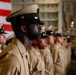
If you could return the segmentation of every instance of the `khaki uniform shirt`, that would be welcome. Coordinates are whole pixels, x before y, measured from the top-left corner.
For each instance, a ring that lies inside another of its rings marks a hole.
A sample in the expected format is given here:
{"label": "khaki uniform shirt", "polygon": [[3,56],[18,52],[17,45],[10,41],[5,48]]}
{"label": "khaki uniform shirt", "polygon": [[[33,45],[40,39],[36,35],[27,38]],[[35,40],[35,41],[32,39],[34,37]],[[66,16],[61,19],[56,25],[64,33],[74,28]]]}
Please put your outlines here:
{"label": "khaki uniform shirt", "polygon": [[47,48],[40,50],[40,52],[44,60],[45,64],[45,73],[46,71],[45,75],[54,75],[54,69],[53,58],[51,53],[49,49]]}
{"label": "khaki uniform shirt", "polygon": [[29,61],[30,59],[29,63],[30,65],[30,69],[31,75],[44,75],[45,73],[45,69],[44,62],[40,54],[36,49],[36,47],[35,49],[32,45],[28,50],[29,54]]}
{"label": "khaki uniform shirt", "polygon": [[65,56],[64,55],[64,51],[61,45],[57,44],[59,45],[55,45],[51,46],[51,49],[50,47],[53,57],[54,61],[53,59],[54,63],[54,67],[55,75],[65,75],[65,65],[64,67],[65,63],[65,60],[64,62]]}
{"label": "khaki uniform shirt", "polygon": [[5,48],[5,51],[4,49],[0,55],[0,75],[29,75],[28,61],[26,57],[26,52],[25,48],[21,42],[16,38],[14,38],[10,44]]}
{"label": "khaki uniform shirt", "polygon": [[66,71],[68,72],[70,68],[71,60],[71,49],[68,49],[64,47],[65,51],[66,61]]}

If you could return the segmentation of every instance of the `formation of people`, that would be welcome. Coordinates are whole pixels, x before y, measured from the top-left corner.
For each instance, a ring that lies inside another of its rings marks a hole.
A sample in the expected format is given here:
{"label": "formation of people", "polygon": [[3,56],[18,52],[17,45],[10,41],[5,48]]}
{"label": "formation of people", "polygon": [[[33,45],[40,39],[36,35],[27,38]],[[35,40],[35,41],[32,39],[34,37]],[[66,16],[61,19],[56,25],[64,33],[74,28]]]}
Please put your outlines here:
{"label": "formation of people", "polygon": [[45,26],[44,22],[40,20],[39,12],[39,8],[38,5],[34,4],[23,8],[13,13],[6,17],[6,21],[11,23],[12,25],[13,30],[15,34],[15,37],[13,37],[9,44],[8,44],[0,54],[0,75],[67,75],[68,72],[70,67],[71,57],[71,47],[69,46],[68,45],[67,41],[63,33],[59,32],[60,31],[54,32],[51,26]]}

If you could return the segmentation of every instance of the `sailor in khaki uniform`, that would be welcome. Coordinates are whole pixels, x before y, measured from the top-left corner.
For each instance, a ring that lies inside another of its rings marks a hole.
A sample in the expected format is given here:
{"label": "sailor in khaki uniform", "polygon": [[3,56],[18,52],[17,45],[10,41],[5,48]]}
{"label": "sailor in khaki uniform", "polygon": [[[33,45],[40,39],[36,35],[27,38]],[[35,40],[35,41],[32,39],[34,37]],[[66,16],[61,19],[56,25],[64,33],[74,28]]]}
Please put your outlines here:
{"label": "sailor in khaki uniform", "polygon": [[54,69],[55,75],[65,75],[66,73],[65,65],[65,61],[64,58],[65,60],[65,56],[64,53],[65,55],[65,50],[63,48],[61,44],[62,44],[63,40],[64,40],[63,35],[62,33],[56,33],[55,36],[55,43],[52,47],[51,45],[51,49],[50,47],[52,53],[54,62],[54,66],[55,68]]}
{"label": "sailor in khaki uniform", "polygon": [[[43,45],[39,40],[42,36],[41,34],[41,37],[39,39],[35,40],[34,41],[32,46],[28,48],[29,56],[29,57],[30,71],[31,75],[45,75],[45,68],[44,61],[40,53],[40,48],[39,48],[41,43],[41,45]],[[45,37],[45,34],[44,35]],[[43,42],[44,42],[44,41],[43,40]]]}
{"label": "sailor in khaki uniform", "polygon": [[39,16],[39,9],[38,5],[33,4],[35,5],[30,5],[15,12],[8,16],[6,19],[9,23],[10,21],[12,25],[12,27],[16,36],[17,37],[13,38],[12,42],[6,47],[0,55],[0,75],[30,75],[29,71],[28,60],[28,53],[27,49],[33,42],[33,40],[37,39],[39,37],[40,29],[41,28],[40,25],[43,25],[43,22],[40,21]]}
{"label": "sailor in khaki uniform", "polygon": [[52,75],[54,75],[54,66],[52,54],[50,48],[50,47],[54,45],[54,35],[53,26],[49,25],[51,26],[46,27],[46,32],[48,37],[47,38],[47,42],[49,50],[50,50],[51,60],[50,62],[52,63],[52,67],[51,70],[52,68],[51,72],[52,70]]}
{"label": "sailor in khaki uniform", "polygon": [[63,47],[65,51],[65,56],[66,60],[65,58],[66,64],[66,72],[67,74],[70,68],[71,60],[71,44],[67,43],[67,38],[65,38],[63,43]]}
{"label": "sailor in khaki uniform", "polygon": [[29,58],[30,70],[30,74],[33,75],[45,75],[45,67],[43,59],[41,56],[41,55],[38,49],[37,50],[37,46],[36,48],[33,46],[31,46],[31,48],[30,46],[28,50],[29,54]]}
{"label": "sailor in khaki uniform", "polygon": [[24,51],[26,51],[24,46],[22,46],[24,45],[20,42],[21,41],[16,38],[15,38],[11,41],[13,42],[9,44],[5,49],[6,50],[2,50],[4,51],[0,54],[0,74],[3,75],[25,75],[23,74],[29,75],[28,62],[26,58],[26,53],[28,53]]}
{"label": "sailor in khaki uniform", "polygon": [[[48,44],[47,42],[49,42],[47,41],[46,41],[48,37],[46,33],[44,28],[42,27],[41,39],[45,41],[45,43],[47,43],[47,45],[44,45],[42,49],[41,48],[40,52],[44,60],[45,64],[45,75],[54,75],[54,68],[52,55],[49,49]],[[42,44],[44,44],[43,42]]]}
{"label": "sailor in khaki uniform", "polygon": [[54,34],[53,27],[52,26],[48,26],[47,28],[46,26],[46,32],[48,36],[47,39],[48,47],[50,48],[53,44],[54,46]]}
{"label": "sailor in khaki uniform", "polygon": [[45,64],[45,75],[54,75],[54,67],[52,55],[50,52],[49,48],[47,46],[45,49],[41,49],[40,52],[44,60]]}
{"label": "sailor in khaki uniform", "polygon": [[2,24],[0,24],[0,54],[4,48],[6,41],[6,35],[5,37],[6,32],[5,32]]}

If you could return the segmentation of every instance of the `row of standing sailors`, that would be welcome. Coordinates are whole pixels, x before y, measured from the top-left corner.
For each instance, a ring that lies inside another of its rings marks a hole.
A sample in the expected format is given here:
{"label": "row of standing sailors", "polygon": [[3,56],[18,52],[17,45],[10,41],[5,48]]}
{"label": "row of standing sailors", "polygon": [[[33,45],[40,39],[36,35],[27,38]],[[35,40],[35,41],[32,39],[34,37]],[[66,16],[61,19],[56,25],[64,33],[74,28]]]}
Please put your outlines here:
{"label": "row of standing sailors", "polygon": [[[41,34],[41,38],[40,38],[36,40],[35,39],[32,46],[28,48],[28,53],[29,53],[28,57],[29,55],[28,59],[29,57],[29,62],[30,74],[33,75],[66,75],[68,72],[70,67],[71,57],[71,49],[70,47],[66,47],[66,43],[65,45],[66,40],[63,41],[63,43],[61,43],[58,41],[57,40],[58,38],[56,37],[60,37],[61,40],[64,40],[61,38],[65,38],[64,37],[62,33],[57,33],[57,34],[54,38],[54,32],[52,30],[48,30],[47,32],[47,36],[45,32],[42,32]],[[53,41],[48,40],[50,39]],[[49,43],[50,42],[52,43]]]}
{"label": "row of standing sailors", "polygon": [[[30,38],[32,37],[36,34],[37,33],[34,33],[36,31],[37,31],[38,34],[38,32],[39,31],[33,29],[37,28],[40,32],[40,25],[41,25],[45,24],[40,20],[39,15],[39,9],[38,5],[32,5],[30,6],[29,6],[25,8],[19,10],[13,13],[6,18],[7,23],[8,22],[11,22],[12,26],[17,38],[13,38],[12,42],[4,49],[0,55],[0,75],[66,75],[67,72],[69,68],[70,58],[70,53],[69,55],[70,49],[68,52],[67,48],[64,47],[66,46],[62,46],[63,38],[62,34],[57,34],[55,37],[55,43],[52,43],[54,39],[54,36],[52,31],[51,30],[47,32],[47,36],[45,32],[43,33],[41,33],[41,38],[38,39],[33,41],[34,40],[30,40],[35,38]],[[30,48],[29,46],[31,41],[33,42],[32,46]],[[31,33],[33,36],[28,36],[31,35],[29,34],[27,37],[26,33],[27,35],[28,33]],[[51,42],[53,45],[48,44],[48,42]],[[30,29],[34,30],[34,32],[32,32],[32,33]],[[1,33],[5,33],[3,30]],[[51,39],[51,40],[47,40],[47,39]],[[29,48],[28,49],[28,50],[25,49]],[[17,28],[17,33],[16,31]],[[24,41],[25,39],[25,43]]]}
{"label": "row of standing sailors", "polygon": [[[54,34],[52,30],[50,30],[47,32],[47,36],[45,32],[42,32],[41,34],[41,38],[40,38],[36,40],[35,39],[32,46],[28,48],[29,57],[29,61],[30,71],[31,75],[67,75],[68,72],[70,67],[71,57],[71,47],[67,45],[69,44],[65,43],[66,40],[64,40],[64,37],[62,33],[56,33],[56,35],[54,38]],[[48,41],[52,43],[50,44],[48,44],[48,43],[47,39],[51,39]]]}

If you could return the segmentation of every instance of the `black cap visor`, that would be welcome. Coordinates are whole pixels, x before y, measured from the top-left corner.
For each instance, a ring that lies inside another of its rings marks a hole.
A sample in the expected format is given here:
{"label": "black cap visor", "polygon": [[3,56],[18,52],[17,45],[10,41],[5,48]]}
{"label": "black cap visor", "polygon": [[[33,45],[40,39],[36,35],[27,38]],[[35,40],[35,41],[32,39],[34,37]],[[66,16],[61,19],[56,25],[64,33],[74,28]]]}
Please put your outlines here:
{"label": "black cap visor", "polygon": [[49,30],[45,33],[47,33],[47,35],[54,35],[54,32],[51,30]]}
{"label": "black cap visor", "polygon": [[63,37],[64,35],[61,33],[56,33],[55,36]]}
{"label": "black cap visor", "polygon": [[46,32],[42,32],[41,34],[41,38],[47,38],[47,36]]}
{"label": "black cap visor", "polygon": [[4,31],[3,27],[1,30],[0,28],[0,34],[8,34]]}
{"label": "black cap visor", "polygon": [[11,22],[14,23],[14,22],[20,24],[30,24],[28,25],[32,24],[35,24],[44,25],[44,22],[42,21],[40,21],[39,14],[37,13],[29,13],[31,14],[26,14],[14,17],[11,19]]}

